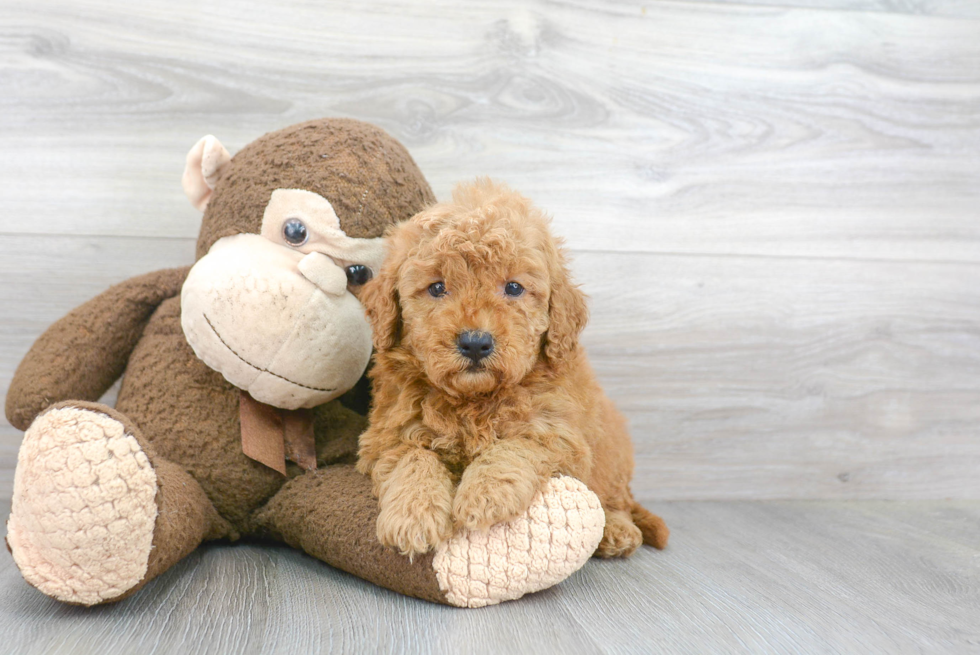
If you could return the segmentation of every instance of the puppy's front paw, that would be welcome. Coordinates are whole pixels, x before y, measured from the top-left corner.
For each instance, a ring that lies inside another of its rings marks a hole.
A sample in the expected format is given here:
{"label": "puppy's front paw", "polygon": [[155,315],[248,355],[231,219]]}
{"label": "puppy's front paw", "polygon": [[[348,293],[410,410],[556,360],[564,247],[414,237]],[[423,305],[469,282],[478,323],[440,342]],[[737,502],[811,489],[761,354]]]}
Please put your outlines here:
{"label": "puppy's front paw", "polygon": [[469,475],[469,468],[464,474],[457,490],[453,505],[453,517],[458,527],[473,530],[484,530],[497,523],[510,520],[522,514],[527,510],[539,488],[538,479],[523,475],[519,471],[503,472],[483,471]]}
{"label": "puppy's front paw", "polygon": [[394,548],[403,555],[413,557],[418,554],[424,554],[444,541],[452,535],[452,520],[449,512],[442,514],[436,513],[428,514],[402,515],[390,510],[382,510],[378,520],[377,529],[378,538],[382,545]]}
{"label": "puppy's front paw", "polygon": [[417,554],[424,554],[453,535],[452,517],[450,512],[451,498],[448,493],[443,497],[426,497],[407,492],[397,497],[388,499],[381,503],[380,512],[377,522],[377,536],[382,545],[394,548],[403,555],[411,557]]}

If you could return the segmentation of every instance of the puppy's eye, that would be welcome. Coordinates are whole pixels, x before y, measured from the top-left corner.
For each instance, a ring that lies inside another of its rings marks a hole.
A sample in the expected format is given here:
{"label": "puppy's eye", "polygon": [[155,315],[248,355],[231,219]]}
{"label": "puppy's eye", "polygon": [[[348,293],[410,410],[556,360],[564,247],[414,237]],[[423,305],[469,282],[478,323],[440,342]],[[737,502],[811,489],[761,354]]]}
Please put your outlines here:
{"label": "puppy's eye", "polygon": [[428,288],[428,292],[432,297],[436,298],[444,296],[447,292],[445,284],[441,281],[431,284]]}
{"label": "puppy's eye", "polygon": [[372,277],[372,271],[366,266],[359,264],[347,266],[345,270],[349,286],[360,286],[369,281]]}
{"label": "puppy's eye", "polygon": [[304,244],[308,239],[308,232],[306,227],[302,221],[295,218],[287,220],[283,225],[282,233],[285,241],[292,246],[299,246]]}
{"label": "puppy's eye", "polygon": [[517,282],[511,281],[505,284],[504,290],[505,294],[512,297],[519,297],[525,292],[525,288]]}

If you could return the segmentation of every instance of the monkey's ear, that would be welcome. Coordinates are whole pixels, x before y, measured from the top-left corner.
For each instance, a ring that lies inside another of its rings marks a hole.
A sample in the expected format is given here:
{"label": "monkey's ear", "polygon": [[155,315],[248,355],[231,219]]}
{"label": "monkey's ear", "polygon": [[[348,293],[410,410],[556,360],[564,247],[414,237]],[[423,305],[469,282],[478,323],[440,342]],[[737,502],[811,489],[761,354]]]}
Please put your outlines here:
{"label": "monkey's ear", "polygon": [[187,154],[185,167],[182,179],[182,185],[185,193],[193,206],[203,212],[209,202],[213,189],[224,170],[231,161],[231,156],[221,143],[212,135],[207,135],[199,140]]}

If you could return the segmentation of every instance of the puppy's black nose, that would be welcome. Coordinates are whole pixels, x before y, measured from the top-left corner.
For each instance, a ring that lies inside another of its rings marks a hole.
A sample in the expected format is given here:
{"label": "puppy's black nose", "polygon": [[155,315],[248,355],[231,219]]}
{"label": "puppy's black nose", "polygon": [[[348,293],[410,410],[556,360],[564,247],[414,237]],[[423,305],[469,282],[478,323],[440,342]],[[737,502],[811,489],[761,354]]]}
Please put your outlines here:
{"label": "puppy's black nose", "polygon": [[494,341],[492,336],[489,332],[475,331],[465,331],[460,334],[457,339],[457,348],[460,353],[476,364],[493,352],[494,348]]}

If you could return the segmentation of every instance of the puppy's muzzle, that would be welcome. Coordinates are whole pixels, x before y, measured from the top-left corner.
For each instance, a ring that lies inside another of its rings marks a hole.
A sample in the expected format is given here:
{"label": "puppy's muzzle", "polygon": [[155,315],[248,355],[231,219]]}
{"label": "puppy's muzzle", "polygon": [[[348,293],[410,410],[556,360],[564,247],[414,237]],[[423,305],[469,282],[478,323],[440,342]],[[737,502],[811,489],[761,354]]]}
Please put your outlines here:
{"label": "puppy's muzzle", "polygon": [[494,339],[490,333],[481,331],[464,331],[457,337],[457,350],[465,357],[471,360],[474,366],[478,365],[482,360],[492,354],[494,347]]}

